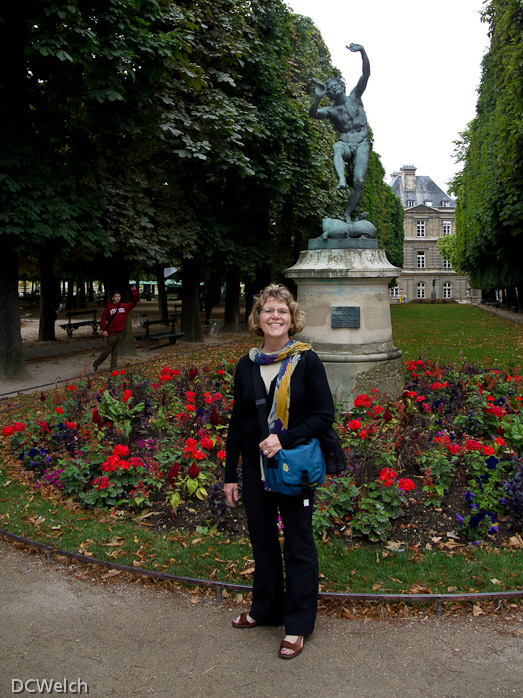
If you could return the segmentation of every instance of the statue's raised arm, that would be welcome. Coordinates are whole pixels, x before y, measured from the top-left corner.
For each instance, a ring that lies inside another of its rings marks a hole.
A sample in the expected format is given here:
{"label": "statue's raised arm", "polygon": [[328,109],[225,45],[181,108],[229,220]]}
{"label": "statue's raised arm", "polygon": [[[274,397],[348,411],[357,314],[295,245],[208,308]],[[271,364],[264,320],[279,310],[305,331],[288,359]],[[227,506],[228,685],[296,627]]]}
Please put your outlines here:
{"label": "statue's raised arm", "polygon": [[345,47],[352,52],[360,52],[362,57],[362,75],[359,80],[353,91],[360,97],[363,93],[367,85],[368,80],[370,76],[370,63],[367,55],[363,46],[360,44],[351,43],[351,44]]}

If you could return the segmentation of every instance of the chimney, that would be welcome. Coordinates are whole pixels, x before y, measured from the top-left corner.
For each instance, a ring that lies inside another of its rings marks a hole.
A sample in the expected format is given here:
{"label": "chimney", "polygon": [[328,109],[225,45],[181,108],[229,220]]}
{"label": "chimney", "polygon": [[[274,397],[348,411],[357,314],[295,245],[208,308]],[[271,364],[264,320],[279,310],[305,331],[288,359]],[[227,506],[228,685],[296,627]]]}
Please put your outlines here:
{"label": "chimney", "polygon": [[416,188],[416,167],[412,165],[405,165],[401,168],[402,182],[402,187],[404,191],[410,191],[414,192]]}

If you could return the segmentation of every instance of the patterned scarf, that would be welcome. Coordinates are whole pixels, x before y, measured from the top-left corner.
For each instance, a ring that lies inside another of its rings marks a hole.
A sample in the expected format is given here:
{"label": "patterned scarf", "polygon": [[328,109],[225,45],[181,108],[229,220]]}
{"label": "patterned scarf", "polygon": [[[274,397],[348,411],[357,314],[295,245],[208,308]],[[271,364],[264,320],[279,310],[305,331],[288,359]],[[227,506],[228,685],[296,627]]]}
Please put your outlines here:
{"label": "patterned scarf", "polygon": [[259,365],[265,365],[281,361],[281,366],[277,377],[273,403],[268,417],[269,431],[277,434],[288,428],[290,400],[290,390],[291,376],[301,357],[302,353],[312,348],[310,344],[296,341],[291,339],[280,352],[269,354],[264,353],[258,348],[252,348],[249,352],[249,359]]}

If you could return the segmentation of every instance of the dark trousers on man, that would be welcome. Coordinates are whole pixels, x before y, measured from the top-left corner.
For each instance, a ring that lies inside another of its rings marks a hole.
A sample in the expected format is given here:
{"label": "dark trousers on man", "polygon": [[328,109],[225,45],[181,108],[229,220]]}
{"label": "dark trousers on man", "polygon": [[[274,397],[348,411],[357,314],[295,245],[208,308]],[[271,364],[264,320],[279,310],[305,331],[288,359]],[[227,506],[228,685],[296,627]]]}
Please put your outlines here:
{"label": "dark trousers on man", "polygon": [[[317,611],[318,591],[318,557],[312,531],[312,495],[307,506],[304,505],[304,496],[287,496],[265,491],[257,466],[247,467],[243,466],[243,499],[246,510],[250,537],[255,563],[253,582],[253,599],[250,614],[258,622],[269,625],[284,625],[288,635],[309,635],[313,631]],[[283,560],[279,539],[282,534],[278,526],[278,510],[281,516],[284,537]]]}
{"label": "dark trousers on man", "polygon": [[110,370],[115,370],[117,366],[119,350],[122,340],[123,332],[116,332],[118,333],[109,334],[106,339],[105,347],[97,358],[93,363],[93,366],[97,369],[102,362],[110,355],[111,359]]}

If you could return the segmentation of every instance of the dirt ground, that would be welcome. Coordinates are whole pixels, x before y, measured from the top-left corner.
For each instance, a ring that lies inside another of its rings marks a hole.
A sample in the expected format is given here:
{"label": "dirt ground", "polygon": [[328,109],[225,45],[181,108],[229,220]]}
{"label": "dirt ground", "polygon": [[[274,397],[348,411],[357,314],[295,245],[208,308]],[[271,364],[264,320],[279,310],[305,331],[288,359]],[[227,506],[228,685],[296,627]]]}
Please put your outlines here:
{"label": "dirt ground", "polygon": [[[523,613],[515,611],[512,619],[468,616],[377,621],[350,620],[319,615],[314,635],[307,642],[303,655],[287,663],[276,656],[283,629],[260,627],[243,633],[231,627],[231,617],[239,612],[226,600],[219,602],[199,595],[149,586],[141,580],[99,584],[87,569],[50,561],[44,557],[17,549],[0,540],[0,697],[35,694],[88,695],[92,698],[129,698],[149,695],[164,698],[272,697],[279,695],[328,698],[484,698],[520,695],[523,682]],[[101,347],[101,339],[81,336],[71,341],[63,340],[46,349],[34,341],[36,321],[24,333],[30,380],[0,386],[0,392],[7,403],[18,393],[49,388],[56,381],[67,380],[86,373]],[[122,358],[121,366],[166,355],[168,347]],[[55,682],[50,691],[35,682],[46,679]],[[207,338],[205,342],[228,341],[232,337]],[[185,349],[182,342],[175,351]]]}

